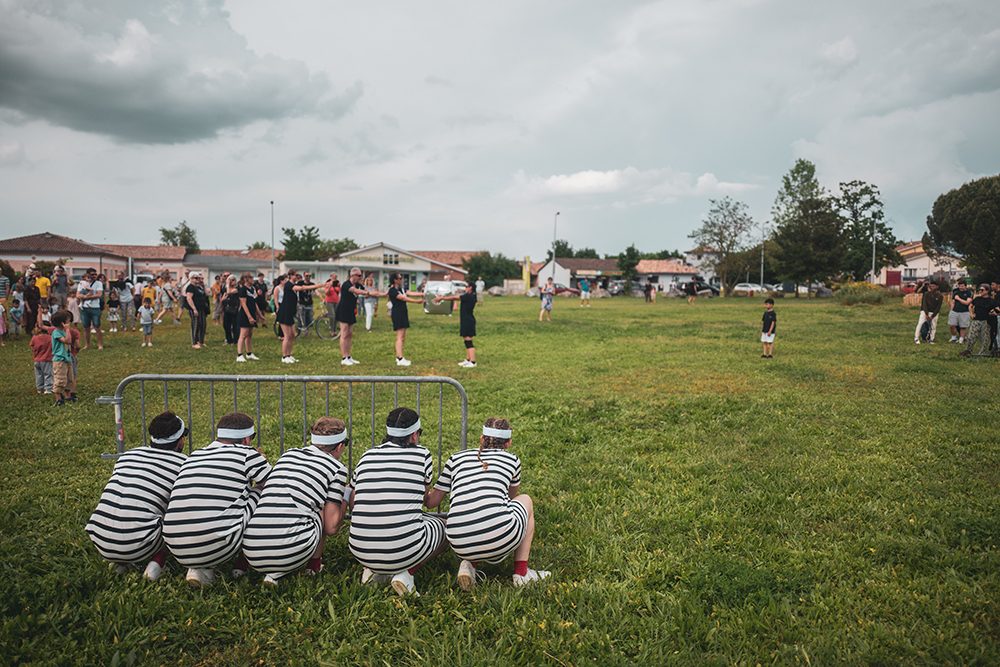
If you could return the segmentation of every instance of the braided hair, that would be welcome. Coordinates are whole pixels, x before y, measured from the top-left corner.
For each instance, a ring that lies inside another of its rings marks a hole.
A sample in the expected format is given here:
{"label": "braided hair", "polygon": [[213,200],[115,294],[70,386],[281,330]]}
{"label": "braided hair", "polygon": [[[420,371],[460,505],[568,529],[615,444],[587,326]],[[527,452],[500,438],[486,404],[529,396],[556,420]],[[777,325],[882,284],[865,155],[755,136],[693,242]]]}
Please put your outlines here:
{"label": "braided hair", "polygon": [[[321,435],[333,435],[343,433],[346,429],[346,425],[344,421],[340,419],[327,416],[319,418],[310,429],[310,434]],[[339,447],[347,444],[346,439],[344,442],[336,445],[318,445],[319,448],[330,452],[334,451]]]}
{"label": "braided hair", "polygon": [[[488,470],[488,463],[482,459],[481,453],[483,449],[503,449],[510,439],[502,439],[497,437],[482,435],[480,441],[480,446],[477,451],[477,458],[481,464],[484,470]],[[508,430],[512,427],[507,419],[498,417],[489,417],[484,424],[484,427],[502,430]]]}
{"label": "braided hair", "polygon": [[[386,426],[390,428],[407,428],[412,426],[419,420],[419,416],[417,412],[409,408],[399,407],[391,411],[387,417],[386,422]],[[410,446],[410,436],[388,436],[386,441],[403,446]]]}

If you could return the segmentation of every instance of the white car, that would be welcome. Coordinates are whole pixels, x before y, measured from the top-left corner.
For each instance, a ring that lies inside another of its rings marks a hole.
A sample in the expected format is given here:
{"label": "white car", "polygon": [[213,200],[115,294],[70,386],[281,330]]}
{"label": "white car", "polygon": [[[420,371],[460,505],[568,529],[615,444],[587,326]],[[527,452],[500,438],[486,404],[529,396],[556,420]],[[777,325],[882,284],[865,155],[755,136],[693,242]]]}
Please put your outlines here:
{"label": "white car", "polygon": [[744,282],[742,283],[738,283],[733,289],[733,294],[750,295],[762,294],[766,292],[765,288],[760,285],[761,284]]}

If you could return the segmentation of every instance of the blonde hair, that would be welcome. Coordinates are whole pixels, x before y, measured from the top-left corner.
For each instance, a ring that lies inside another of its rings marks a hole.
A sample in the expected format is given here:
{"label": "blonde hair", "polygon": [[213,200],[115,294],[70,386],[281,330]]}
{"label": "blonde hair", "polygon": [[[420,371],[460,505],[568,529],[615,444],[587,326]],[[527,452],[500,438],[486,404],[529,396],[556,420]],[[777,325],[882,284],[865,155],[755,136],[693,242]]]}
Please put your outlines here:
{"label": "blonde hair", "polygon": [[[482,435],[480,439],[480,445],[477,451],[477,458],[483,467],[484,471],[488,469],[488,463],[482,459],[481,455],[482,449],[503,449],[505,444],[510,440],[491,436]],[[490,417],[484,422],[484,427],[502,430],[508,430],[512,427],[507,419],[498,417]]]}
{"label": "blonde hair", "polygon": [[[324,416],[315,421],[310,430],[311,433],[317,435],[332,435],[342,433],[346,430],[346,425],[344,421],[335,417]],[[347,442],[336,445],[318,445],[319,447],[333,450]]]}

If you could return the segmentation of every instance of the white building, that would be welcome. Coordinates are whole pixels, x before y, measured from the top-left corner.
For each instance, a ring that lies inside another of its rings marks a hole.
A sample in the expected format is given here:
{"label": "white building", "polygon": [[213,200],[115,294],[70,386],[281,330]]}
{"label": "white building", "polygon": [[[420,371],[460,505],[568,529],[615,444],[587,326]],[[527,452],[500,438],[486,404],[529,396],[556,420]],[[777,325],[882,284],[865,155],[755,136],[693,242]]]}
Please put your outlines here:
{"label": "white building", "polygon": [[945,274],[953,284],[957,278],[968,275],[961,258],[946,256],[931,258],[924,249],[921,240],[898,245],[896,249],[903,258],[903,263],[897,266],[887,267],[878,272],[875,283],[889,287],[898,287],[903,283],[929,278],[936,274]]}
{"label": "white building", "polygon": [[281,271],[285,273],[289,267],[301,272],[307,271],[313,274],[315,283],[327,279],[331,273],[336,273],[338,278],[342,282],[347,279],[349,271],[352,267],[359,267],[365,276],[372,275],[378,288],[384,289],[388,287],[388,279],[391,274],[398,271],[403,274],[403,285],[408,289],[415,289],[425,280],[441,280],[448,276],[455,280],[465,280],[466,272],[462,267],[450,265],[385,243],[378,243],[343,253],[339,257],[324,261],[307,261],[287,260],[281,261]]}
{"label": "white building", "polygon": [[720,281],[714,270],[715,264],[718,258],[718,252],[714,249],[703,246],[699,246],[685,252],[684,260],[686,264],[696,269],[696,275],[700,276],[707,282],[713,285],[718,285]]}
{"label": "white building", "polygon": [[680,284],[691,281],[700,273],[698,269],[679,260],[674,259],[664,260],[659,259],[655,260],[640,260],[636,268],[639,278],[639,283],[644,284],[648,283],[652,284],[662,291],[667,291],[672,283]]}

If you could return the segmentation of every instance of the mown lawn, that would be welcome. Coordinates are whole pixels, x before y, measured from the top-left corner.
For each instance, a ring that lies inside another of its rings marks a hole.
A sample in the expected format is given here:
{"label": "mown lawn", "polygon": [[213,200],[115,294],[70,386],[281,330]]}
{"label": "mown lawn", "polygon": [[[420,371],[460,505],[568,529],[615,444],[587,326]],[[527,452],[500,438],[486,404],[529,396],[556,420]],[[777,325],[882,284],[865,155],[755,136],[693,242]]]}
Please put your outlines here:
{"label": "mown lawn", "polygon": [[[913,346],[914,312],[898,306],[844,308],[830,302],[780,301],[776,359],[762,361],[757,340],[761,306],[756,299],[646,305],[638,300],[597,301],[588,311],[560,298],[553,323],[537,323],[536,299],[492,299],[479,312],[479,369],[459,369],[462,350],[456,318],[413,315],[407,354],[415,363],[406,374],[445,374],[461,380],[469,395],[472,440],[484,417],[506,415],[515,425],[515,447],[525,466],[524,491],[535,497],[539,527],[531,564],[554,571],[551,580],[532,589],[512,590],[506,566],[472,594],[462,594],[452,580],[458,562],[449,555],[417,575],[420,599],[399,599],[389,591],[362,588],[343,533],[328,543],[320,578],[291,578],[277,591],[263,590],[256,575],[198,592],[187,589],[176,564],[156,585],[110,572],[82,530],[112,466],[98,454],[113,450],[112,409],[93,403],[131,372],[173,372],[342,374],[336,344],[312,339],[298,346],[299,366],[281,366],[274,336],[260,336],[262,363],[236,366],[218,327],[209,327],[209,348],[198,353],[187,347],[185,327],[159,326],[154,349],[142,350],[134,333],[110,339],[106,350],[81,354],[81,404],[57,410],[35,393],[26,342],[0,349],[0,445],[5,460],[0,487],[0,664],[522,664],[805,663],[1000,663],[1000,363],[960,360],[954,345]],[[355,348],[360,374],[396,374],[387,320],[380,317],[373,333],[359,332]],[[446,447],[454,448],[454,410],[448,410]],[[272,427],[265,448],[277,454]]]}

